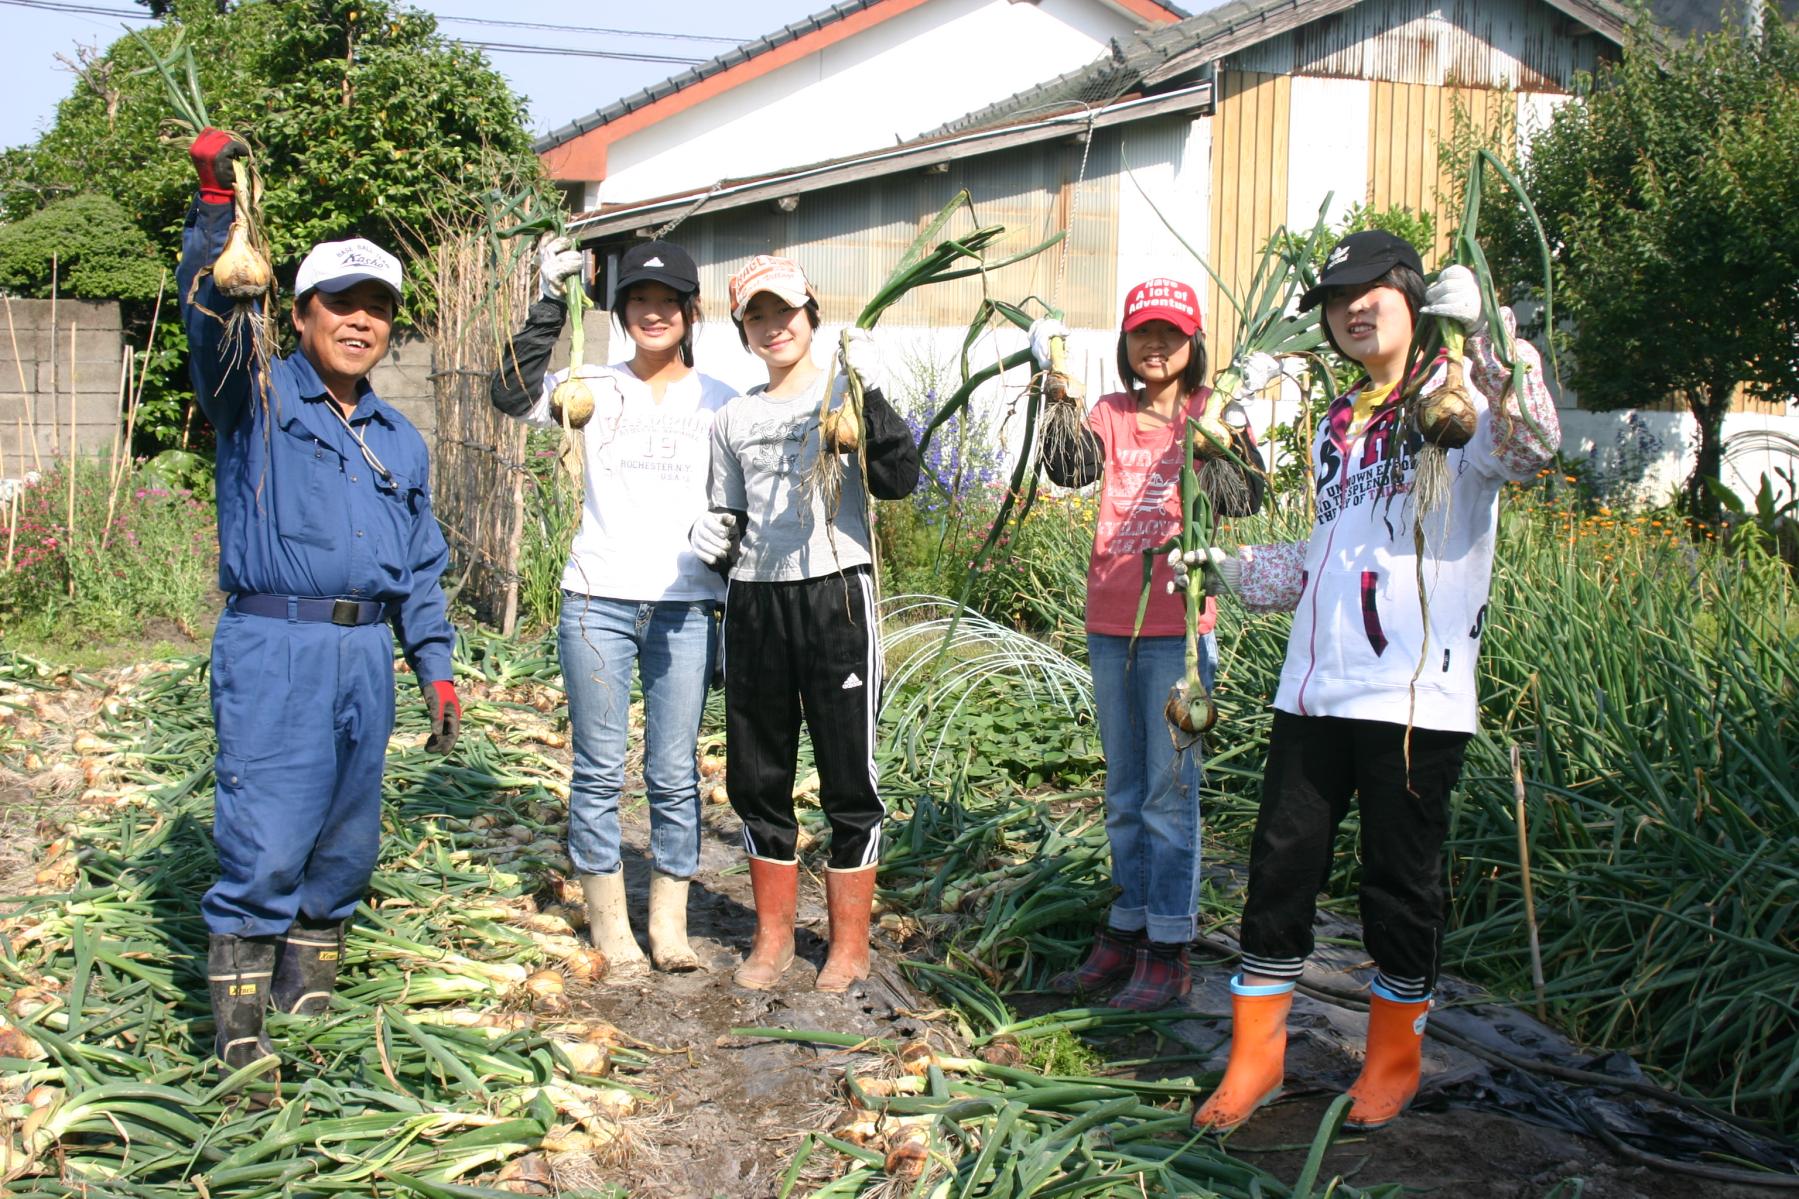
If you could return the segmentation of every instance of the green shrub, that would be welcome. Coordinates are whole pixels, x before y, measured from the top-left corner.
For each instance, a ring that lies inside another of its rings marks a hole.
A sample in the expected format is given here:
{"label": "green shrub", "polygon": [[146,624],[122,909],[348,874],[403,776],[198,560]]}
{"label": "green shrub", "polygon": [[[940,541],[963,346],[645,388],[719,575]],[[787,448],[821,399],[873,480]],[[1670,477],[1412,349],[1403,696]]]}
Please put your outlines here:
{"label": "green shrub", "polygon": [[58,463],[23,490],[18,499],[16,528],[9,529],[12,568],[0,572],[0,621],[6,631],[19,631],[36,640],[68,642],[85,637],[112,638],[140,634],[146,622],[164,618],[194,636],[207,610],[215,606],[217,571],[216,515],[213,506],[188,486],[170,487],[140,464],[127,470],[109,497],[108,464],[96,459],[79,459],[76,464],[74,526],[69,525],[67,461]]}

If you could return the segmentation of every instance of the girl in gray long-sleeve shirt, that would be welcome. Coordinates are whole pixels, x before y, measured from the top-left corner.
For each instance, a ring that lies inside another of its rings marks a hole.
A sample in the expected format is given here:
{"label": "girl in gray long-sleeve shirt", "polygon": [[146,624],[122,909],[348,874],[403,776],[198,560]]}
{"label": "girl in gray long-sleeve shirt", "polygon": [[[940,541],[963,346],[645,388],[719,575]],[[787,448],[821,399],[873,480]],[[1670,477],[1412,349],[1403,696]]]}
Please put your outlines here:
{"label": "girl in gray long-sleeve shirt", "polygon": [[[694,529],[696,550],[742,531],[741,549],[730,571],[725,623],[727,740],[731,761],[730,801],[742,821],[758,917],[755,942],[734,981],[753,990],[773,987],[793,960],[798,835],[791,797],[802,714],[811,733],[820,779],[820,801],[832,828],[826,883],[831,924],[829,957],[817,976],[818,990],[841,991],[868,973],[868,926],[885,809],[880,800],[873,754],[882,665],[869,549],[868,494],[889,500],[911,494],[920,472],[911,432],[875,387],[864,391],[862,453],[842,455],[842,487],[833,509],[805,483],[822,451],[819,414],[827,385],[836,408],[846,387],[843,377],[828,378],[811,359],[812,338],[821,318],[802,271],[789,260],[760,256],[730,280],[731,306],[743,343],[768,366],[770,382],[728,402],[714,420],[710,512]],[[846,365],[865,381],[875,375],[874,346],[858,329],[845,349]]]}

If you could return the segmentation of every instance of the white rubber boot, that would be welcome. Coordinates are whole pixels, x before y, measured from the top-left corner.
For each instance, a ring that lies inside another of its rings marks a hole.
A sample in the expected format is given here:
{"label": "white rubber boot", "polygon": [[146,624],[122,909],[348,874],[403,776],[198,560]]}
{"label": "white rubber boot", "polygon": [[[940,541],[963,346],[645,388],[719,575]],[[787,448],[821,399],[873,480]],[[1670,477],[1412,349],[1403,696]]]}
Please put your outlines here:
{"label": "white rubber boot", "polygon": [[587,905],[591,939],[607,958],[607,980],[618,980],[642,976],[648,972],[648,965],[632,931],[627,910],[624,874],[622,869],[611,874],[582,876],[581,881]]}
{"label": "white rubber boot", "polygon": [[652,875],[649,897],[649,939],[652,958],[657,969],[667,972],[689,972],[699,969],[700,964],[687,939],[686,921],[689,881],[655,870]]}

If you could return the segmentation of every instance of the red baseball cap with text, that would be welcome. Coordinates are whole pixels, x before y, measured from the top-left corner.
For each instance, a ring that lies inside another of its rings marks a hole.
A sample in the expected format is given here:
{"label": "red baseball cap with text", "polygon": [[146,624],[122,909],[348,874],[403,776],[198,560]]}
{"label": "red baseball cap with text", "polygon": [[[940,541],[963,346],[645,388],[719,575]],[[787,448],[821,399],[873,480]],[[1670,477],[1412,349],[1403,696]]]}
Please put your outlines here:
{"label": "red baseball cap with text", "polygon": [[1199,301],[1194,289],[1185,283],[1171,278],[1156,277],[1141,283],[1131,290],[1125,300],[1122,330],[1129,331],[1155,319],[1165,320],[1189,337],[1203,328]]}

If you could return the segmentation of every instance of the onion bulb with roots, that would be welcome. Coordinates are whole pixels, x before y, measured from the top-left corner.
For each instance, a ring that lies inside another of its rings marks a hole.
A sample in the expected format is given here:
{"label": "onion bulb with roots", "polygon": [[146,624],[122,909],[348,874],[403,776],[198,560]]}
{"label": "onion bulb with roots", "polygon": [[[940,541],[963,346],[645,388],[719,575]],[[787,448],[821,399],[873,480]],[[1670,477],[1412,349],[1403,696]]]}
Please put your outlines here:
{"label": "onion bulb with roots", "polygon": [[888,1138],[883,1168],[888,1178],[909,1180],[920,1178],[929,1160],[929,1134],[923,1127],[909,1126],[900,1129]]}
{"label": "onion bulb with roots", "polygon": [[1197,420],[1198,429],[1194,438],[1194,453],[1196,458],[1205,461],[1223,458],[1229,453],[1233,442],[1232,431],[1209,407]]}
{"label": "onion bulb with roots", "polygon": [[1446,365],[1443,386],[1417,399],[1416,420],[1419,433],[1428,444],[1446,449],[1459,448],[1468,444],[1475,432],[1478,415],[1467,389],[1463,360],[1451,356]]}
{"label": "onion bulb with roots", "polygon": [[1183,678],[1171,689],[1165,708],[1165,716],[1171,727],[1188,734],[1200,734],[1210,729],[1217,720],[1217,710],[1211,695],[1202,689],[1195,695],[1189,687],[1187,679]]}
{"label": "onion bulb with roots", "polygon": [[567,955],[562,961],[562,967],[569,976],[579,981],[588,982],[598,980],[604,976],[608,967],[607,959],[602,951],[594,947],[583,947]]}
{"label": "onion bulb with roots", "polygon": [[998,1035],[978,1050],[976,1056],[982,1061],[995,1065],[1014,1067],[1022,1065],[1026,1059],[1021,1045],[1016,1038],[1009,1035]]}
{"label": "onion bulb with roots", "polygon": [[930,1066],[935,1063],[935,1055],[929,1043],[921,1039],[916,1039],[907,1042],[900,1047],[897,1055],[899,1064],[902,1070],[915,1076],[923,1076],[927,1074]]}
{"label": "onion bulb with roots", "polygon": [[854,452],[860,444],[861,425],[857,417],[845,408],[840,407],[827,412],[821,420],[820,427],[821,446],[828,451],[838,453]]}
{"label": "onion bulb with roots", "polygon": [[535,1006],[553,1010],[558,1009],[565,1004],[565,981],[558,971],[546,969],[531,974],[523,984]]}
{"label": "onion bulb with roots", "polygon": [[225,244],[212,266],[213,281],[220,293],[234,301],[251,301],[266,295],[272,280],[272,271],[269,262],[255,247],[250,236],[248,224],[241,216],[230,225]]}
{"label": "onion bulb with roots", "polygon": [[572,376],[558,384],[552,391],[550,405],[551,417],[559,424],[565,420],[569,427],[576,429],[584,428],[592,418],[595,408],[595,402],[591,389],[584,380]]}

